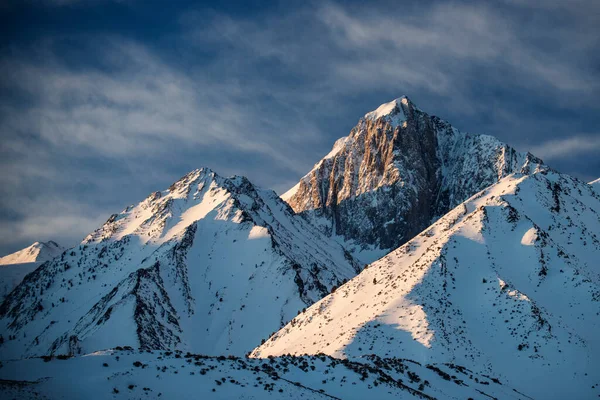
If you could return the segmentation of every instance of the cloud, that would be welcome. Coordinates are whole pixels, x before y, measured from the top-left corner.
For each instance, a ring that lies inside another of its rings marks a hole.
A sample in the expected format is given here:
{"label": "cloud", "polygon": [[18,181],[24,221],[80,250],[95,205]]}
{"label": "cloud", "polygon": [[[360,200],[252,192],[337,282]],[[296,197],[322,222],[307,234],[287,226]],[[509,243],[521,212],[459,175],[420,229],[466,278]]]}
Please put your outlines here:
{"label": "cloud", "polygon": [[[573,154],[595,155],[581,144],[585,139],[589,150],[593,135],[578,135],[566,146],[558,144],[570,131],[591,132],[597,124],[600,101],[598,13],[593,2],[578,0],[578,7],[507,0],[493,3],[428,1],[415,5],[384,1],[377,4],[343,4],[334,2],[288,3],[250,13],[227,14],[203,8],[181,10],[177,21],[167,20],[148,35],[129,36],[134,29],[112,29],[111,21],[99,21],[90,32],[80,32],[82,23],[61,35],[60,25],[4,48],[0,55],[0,220],[0,242],[45,240],[34,235],[54,229],[55,235],[78,240],[89,232],[91,224],[165,186],[192,168],[208,165],[221,174],[241,174],[262,185],[282,191],[293,185],[324,154],[338,137],[346,135],[364,113],[404,93],[427,111],[449,120],[461,130],[493,134],[510,143],[520,141],[539,155],[571,162]],[[90,1],[65,0],[75,6],[68,10],[42,10],[76,16]],[[146,15],[156,15],[151,4],[135,16],[142,26]],[[567,170],[584,174],[580,165]]]}
{"label": "cloud", "polygon": [[25,210],[34,210],[26,215],[20,214],[17,221],[4,220],[0,227],[0,236],[2,240],[2,245],[8,248],[14,246],[15,250],[35,241],[44,241],[53,240],[70,247],[84,238],[84,232],[91,232],[102,224],[106,219],[106,214],[101,213],[89,205],[76,202],[58,196],[56,197],[44,197],[42,201],[29,201],[25,198],[20,199],[19,210],[16,212],[21,213]]}
{"label": "cloud", "polygon": [[[281,156],[271,135],[278,117],[260,112],[252,102],[252,93],[243,92],[236,82],[215,82],[203,77],[191,78],[163,63],[143,47],[133,42],[109,42],[103,55],[108,61],[108,70],[89,69],[74,70],[53,59],[44,65],[10,61],[0,64],[0,71],[13,78],[5,83],[8,87],[34,98],[34,103],[24,112],[9,104],[4,104],[5,126],[16,132],[35,133],[52,145],[93,151],[102,155],[119,157],[135,154],[155,155],[163,150],[166,142],[179,141],[199,146],[224,145],[243,151],[261,153],[293,168],[293,160]],[[297,121],[296,126],[290,126],[288,134],[292,136],[302,129],[304,135],[316,130],[309,122]]]}
{"label": "cloud", "polygon": [[[165,187],[192,168],[208,165],[223,174],[244,173],[260,183],[281,189],[277,179],[287,182],[295,175],[305,172],[302,166],[310,157],[305,149],[320,139],[317,126],[280,103],[267,110],[256,99],[269,89],[241,85],[237,82],[212,79],[202,74],[191,76],[164,62],[153,52],[141,44],[119,38],[94,41],[99,64],[73,66],[61,59],[53,43],[47,43],[24,56],[3,57],[0,61],[0,74],[7,78],[0,81],[0,93],[8,93],[0,101],[0,199],[0,242],[7,245],[19,241],[47,240],[52,231],[56,240],[66,237],[72,241],[81,239],[94,225],[129,202],[139,201],[150,192]],[[289,147],[293,142],[302,143],[296,150]],[[74,207],[73,197],[81,199]],[[69,207],[52,208],[56,204]]]}
{"label": "cloud", "polygon": [[370,84],[385,82],[404,81],[411,85],[424,86],[439,94],[455,93],[472,84],[472,73],[485,74],[494,71],[511,70],[508,75],[489,74],[488,79],[508,78],[499,83],[510,85],[514,80],[529,87],[539,84],[561,91],[567,90],[591,92],[599,88],[598,82],[584,69],[579,68],[562,53],[566,51],[558,45],[554,47],[540,46],[540,41],[560,43],[567,41],[570,35],[579,39],[576,46],[586,46],[589,51],[596,42],[589,39],[583,41],[576,31],[554,30],[550,29],[538,37],[533,36],[508,14],[484,4],[452,3],[436,3],[431,7],[386,12],[370,7],[353,12],[334,4],[328,4],[321,9],[317,16],[329,29],[338,47],[357,55],[354,62],[340,64],[337,69],[344,77],[355,78],[362,72],[365,83]]}
{"label": "cloud", "polygon": [[[296,102],[320,101],[323,110],[335,109],[338,105],[334,96],[354,97],[375,92],[392,92],[396,95],[420,93],[430,98],[452,99],[443,106],[455,113],[474,114],[486,111],[486,104],[472,100],[483,95],[490,97],[509,93],[546,102],[551,98],[557,106],[570,107],[576,104],[594,104],[600,90],[600,81],[597,77],[598,21],[558,6],[538,8],[508,1],[504,3],[430,2],[417,6],[382,3],[376,5],[341,5],[334,2],[323,2],[288,13],[274,13],[252,19],[202,12],[188,13],[182,20],[189,32],[190,42],[201,48],[212,46],[221,49],[219,67],[238,75],[241,69],[277,64],[280,68],[278,74],[304,81],[305,87],[297,93]],[[290,95],[284,91],[279,98]]]}
{"label": "cloud", "polygon": [[595,135],[578,135],[562,139],[558,139],[547,141],[531,148],[531,152],[536,155],[547,161],[578,157],[588,155],[596,155],[600,156],[600,134]]}

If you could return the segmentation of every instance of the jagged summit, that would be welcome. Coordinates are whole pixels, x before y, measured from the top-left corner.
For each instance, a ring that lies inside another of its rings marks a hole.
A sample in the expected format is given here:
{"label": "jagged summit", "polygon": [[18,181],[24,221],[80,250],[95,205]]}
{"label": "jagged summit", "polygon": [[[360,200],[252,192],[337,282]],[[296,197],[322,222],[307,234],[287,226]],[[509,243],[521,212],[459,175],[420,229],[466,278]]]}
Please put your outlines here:
{"label": "jagged summit", "polygon": [[392,126],[397,126],[406,122],[406,116],[410,111],[411,107],[415,105],[409,100],[407,96],[402,96],[389,102],[381,105],[375,110],[365,114],[364,118],[368,120],[375,121],[381,118],[385,118]]}
{"label": "jagged summit", "polygon": [[373,261],[407,241],[438,218],[475,193],[514,172],[533,172],[543,161],[528,153],[521,153],[490,136],[463,133],[438,117],[427,115],[404,96],[381,106],[361,119],[348,136],[337,141],[329,154],[318,162],[296,185],[281,197],[296,211],[302,214],[328,235],[342,241],[364,262]]}
{"label": "jagged summit", "polygon": [[59,353],[81,354],[118,346],[130,346],[137,349],[180,349],[206,354],[245,354],[304,308],[318,300],[359,271],[359,264],[338,244],[328,239],[291,210],[273,191],[257,188],[244,177],[223,178],[206,167],[189,172],[166,190],[154,192],[143,201],[111,216],[102,226],[87,236],[81,244],[38,268],[13,290],[0,307],[0,335],[8,339],[0,348],[0,359]]}
{"label": "jagged summit", "polygon": [[369,266],[356,277],[302,313],[251,354],[257,357],[322,353],[357,360],[371,354],[381,357],[403,357],[422,363],[454,363],[492,375],[534,398],[594,398],[600,395],[599,342],[600,317],[600,195],[582,181],[544,168],[533,174],[514,173],[470,198],[404,245]]}

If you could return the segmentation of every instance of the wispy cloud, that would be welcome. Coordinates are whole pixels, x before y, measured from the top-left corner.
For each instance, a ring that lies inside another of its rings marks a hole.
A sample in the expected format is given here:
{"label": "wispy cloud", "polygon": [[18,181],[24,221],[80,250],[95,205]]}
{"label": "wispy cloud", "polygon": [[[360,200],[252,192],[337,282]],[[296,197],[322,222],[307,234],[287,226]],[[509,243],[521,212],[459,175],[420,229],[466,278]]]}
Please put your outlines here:
{"label": "wispy cloud", "polygon": [[[51,239],[34,236],[52,228],[55,235],[80,239],[94,222],[160,188],[192,168],[207,165],[224,174],[238,173],[282,192],[326,153],[334,140],[348,132],[362,114],[395,97],[406,93],[424,109],[445,118],[465,130],[496,135],[546,159],[566,162],[576,156],[597,154],[598,135],[580,135],[565,139],[569,132],[594,132],[600,103],[598,2],[578,0],[575,8],[564,2],[505,1],[495,2],[425,2],[415,5],[384,1],[378,4],[343,4],[335,2],[283,3],[279,8],[244,14],[225,14],[204,8],[182,10],[172,30],[144,41],[142,35],[135,40],[103,29],[111,24],[98,24],[100,32],[44,36],[21,45],[7,46],[0,55],[0,243]],[[104,0],[53,0],[54,4],[74,5],[57,10],[70,15]]]}
{"label": "wispy cloud", "polygon": [[531,148],[531,152],[537,155],[546,161],[578,157],[586,155],[595,155],[600,158],[600,134],[596,135],[577,135],[561,139],[550,140]]}
{"label": "wispy cloud", "polygon": [[[10,61],[0,64],[0,71],[13,79],[4,82],[9,88],[19,91],[34,99],[31,106],[23,110],[9,104],[4,104],[5,124],[3,128],[30,134],[34,132],[53,145],[92,151],[108,156],[122,156],[136,154],[155,155],[162,152],[166,142],[179,141],[188,145],[225,145],[238,150],[260,153],[294,168],[293,159],[282,157],[276,146],[281,144],[273,134],[274,125],[281,123],[280,128],[286,124],[276,120],[281,117],[262,113],[252,101],[252,93],[244,92],[236,82],[217,82],[198,76],[193,79],[165,64],[143,47],[135,43],[110,41],[102,56],[109,61],[108,70],[90,69],[74,70],[55,60],[47,60],[45,65],[30,64],[26,62]],[[309,121],[296,121],[297,125],[288,127],[288,136],[310,134],[317,130]]]}
{"label": "wispy cloud", "polygon": [[[243,173],[264,184],[277,184],[272,174],[288,175],[302,174],[307,152],[290,150],[289,143],[302,142],[307,147],[319,139],[318,128],[309,121],[298,117],[292,110],[285,114],[285,105],[275,107],[272,114],[254,99],[262,95],[260,87],[248,90],[235,81],[212,80],[201,74],[190,76],[167,64],[140,43],[115,38],[99,42],[99,57],[104,60],[102,66],[73,68],[56,57],[52,47],[44,47],[37,56],[6,58],[0,61],[0,74],[8,78],[0,81],[0,91],[13,94],[0,101],[0,131],[2,135],[0,146],[0,226],[0,242],[6,245],[17,242],[67,238],[79,240],[96,224],[129,201],[138,201],[149,192],[165,186],[189,169],[207,165],[224,174]],[[114,184],[129,180],[135,181],[134,185],[118,187]],[[37,57],[45,59],[43,64],[36,62]],[[76,204],[73,195],[80,199]]]}

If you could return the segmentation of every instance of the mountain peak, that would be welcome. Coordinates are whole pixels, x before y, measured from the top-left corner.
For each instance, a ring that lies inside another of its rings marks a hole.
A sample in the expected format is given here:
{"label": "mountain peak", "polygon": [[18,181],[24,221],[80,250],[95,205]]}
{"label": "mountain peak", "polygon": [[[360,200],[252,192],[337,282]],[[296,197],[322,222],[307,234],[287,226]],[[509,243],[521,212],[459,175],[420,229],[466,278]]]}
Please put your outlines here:
{"label": "mountain peak", "polygon": [[404,95],[366,114],[348,136],[337,141],[331,152],[314,165],[312,170],[282,197],[297,213],[302,213],[329,235],[341,237],[356,244],[354,255],[365,254],[364,262],[374,261],[388,251],[401,245],[444,214],[474,194],[511,173],[536,171],[542,161],[533,155],[520,153],[491,136],[465,134],[446,122],[419,109]]}
{"label": "mountain peak", "polygon": [[60,254],[65,249],[53,241],[43,242],[36,242],[31,245],[16,252],[0,258],[0,265],[5,265],[41,262],[49,260]]}
{"label": "mountain peak", "polygon": [[381,104],[377,109],[366,114],[364,117],[367,120],[375,121],[383,117],[387,117],[394,126],[400,125],[402,122],[406,121],[406,115],[405,111],[408,111],[409,106],[414,106],[407,96],[404,95],[389,102]]}
{"label": "mountain peak", "polygon": [[[118,345],[130,345],[142,349],[182,349],[208,353],[242,355],[254,348],[261,340],[295,316],[298,312],[321,298],[359,271],[359,264],[338,243],[330,241],[303,218],[296,215],[273,191],[257,188],[245,177],[224,178],[207,169],[197,169],[180,179],[167,190],[155,192],[141,202],[111,216],[106,223],[86,237],[83,243],[39,268],[10,293],[0,308],[0,334],[7,338],[9,331],[27,332],[9,345],[0,346],[0,359],[28,354],[69,353],[89,352]],[[123,325],[115,336],[116,324]],[[35,288],[43,288],[43,297]]]}

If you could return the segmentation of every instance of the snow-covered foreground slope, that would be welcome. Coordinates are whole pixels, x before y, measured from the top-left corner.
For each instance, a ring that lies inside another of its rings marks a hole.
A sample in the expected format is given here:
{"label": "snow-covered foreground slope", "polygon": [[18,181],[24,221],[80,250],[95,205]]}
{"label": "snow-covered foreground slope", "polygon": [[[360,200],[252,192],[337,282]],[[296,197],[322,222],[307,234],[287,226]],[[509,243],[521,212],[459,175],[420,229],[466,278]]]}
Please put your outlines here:
{"label": "snow-covered foreground slope", "polygon": [[542,161],[528,153],[520,153],[491,136],[467,134],[459,131],[447,122],[423,112],[406,97],[401,97],[365,115],[351,131],[349,136],[338,140],[331,151],[296,185],[282,196],[296,212],[302,213],[329,235],[341,240],[359,258],[365,262],[372,262],[409,240],[434,221],[471,196],[511,173],[533,171]]}
{"label": "snow-covered foreground slope", "polygon": [[412,240],[371,265],[356,277],[294,319],[251,355],[258,357],[322,353],[354,359],[373,353],[381,357],[405,357],[422,363],[451,362],[479,371],[486,371],[533,397],[542,399],[597,398],[600,394],[600,211],[600,197],[591,186],[565,175],[543,170],[531,175],[513,174],[469,199]]}
{"label": "snow-covered foreground slope", "polygon": [[180,349],[214,355],[227,354],[243,355],[287,322],[301,310],[324,296],[336,285],[356,275],[358,266],[342,247],[330,241],[293,212],[274,192],[256,188],[243,177],[223,178],[208,169],[192,171],[165,191],[154,193],[142,202],[114,215],[100,228],[88,236],[81,245],[46,263],[29,275],[7,298],[0,308],[0,333],[5,340],[0,349],[0,359],[59,353],[79,354],[124,345],[142,349]]}
{"label": "snow-covered foreground slope", "polygon": [[47,242],[36,242],[29,246],[23,249],[9,255],[0,258],[0,265],[21,264],[26,263],[43,262],[51,259],[61,254],[65,249],[52,240]]}
{"label": "snow-covered foreground slope", "polygon": [[479,375],[455,365],[422,365],[406,360],[387,360],[371,357],[360,363],[334,359],[326,356],[284,357],[265,360],[228,357],[209,357],[190,354],[159,352],[108,351],[75,358],[44,360],[38,358],[4,363],[0,369],[0,397],[27,399],[146,399],[150,398],[179,399],[345,399],[461,399],[474,398],[529,399],[526,395],[519,393],[493,377]]}
{"label": "snow-covered foreground slope", "polygon": [[0,258],[0,301],[21,282],[26,275],[36,269],[43,262],[51,259],[61,254],[65,249],[53,241],[48,242],[36,242],[26,248],[6,256]]}

